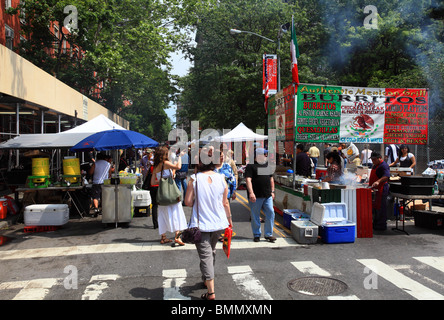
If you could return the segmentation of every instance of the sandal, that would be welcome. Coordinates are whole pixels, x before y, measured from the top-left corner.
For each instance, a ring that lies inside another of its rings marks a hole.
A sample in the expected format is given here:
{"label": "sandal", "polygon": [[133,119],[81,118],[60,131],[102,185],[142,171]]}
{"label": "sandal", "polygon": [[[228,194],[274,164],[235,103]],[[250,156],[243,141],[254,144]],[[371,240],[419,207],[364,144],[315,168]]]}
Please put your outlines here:
{"label": "sandal", "polygon": [[167,238],[165,237],[167,236],[162,236],[160,242],[161,244],[170,243],[173,241]]}
{"label": "sandal", "polygon": [[215,300],[215,296],[214,298],[215,293],[214,292],[212,293],[207,292],[207,293],[201,295],[201,299],[206,300]]}
{"label": "sandal", "polygon": [[180,238],[175,238],[175,243],[179,244],[180,246],[184,246],[185,244],[186,243],[182,242]]}

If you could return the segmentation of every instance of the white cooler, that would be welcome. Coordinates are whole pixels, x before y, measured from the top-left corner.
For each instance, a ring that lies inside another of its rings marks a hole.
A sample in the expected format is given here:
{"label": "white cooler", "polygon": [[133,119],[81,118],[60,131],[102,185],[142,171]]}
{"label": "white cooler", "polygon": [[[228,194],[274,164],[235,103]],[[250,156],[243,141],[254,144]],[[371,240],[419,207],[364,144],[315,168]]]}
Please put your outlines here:
{"label": "white cooler", "polygon": [[151,200],[150,191],[146,190],[134,190],[134,188],[131,192],[132,198],[133,199],[134,215],[140,214],[139,213],[139,209],[145,209],[147,216],[149,216],[150,210]]}
{"label": "white cooler", "polygon": [[24,220],[25,226],[60,226],[66,224],[69,220],[69,208],[67,204],[36,204],[34,205],[30,205],[25,208],[24,215]]}
{"label": "white cooler", "polygon": [[149,207],[151,204],[151,200],[150,191],[146,190],[133,190],[131,193],[133,200],[133,206],[136,207]]}

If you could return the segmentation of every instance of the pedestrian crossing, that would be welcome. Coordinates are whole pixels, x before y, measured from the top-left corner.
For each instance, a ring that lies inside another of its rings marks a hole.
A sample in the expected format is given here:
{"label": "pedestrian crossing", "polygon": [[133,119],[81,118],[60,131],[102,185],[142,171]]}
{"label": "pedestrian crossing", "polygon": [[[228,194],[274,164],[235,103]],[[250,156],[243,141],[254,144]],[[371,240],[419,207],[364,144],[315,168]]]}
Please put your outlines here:
{"label": "pedestrian crossing", "polygon": [[[230,292],[226,299],[237,300],[281,300],[304,299],[356,300],[379,299],[393,294],[404,300],[444,300],[444,257],[423,256],[409,259],[412,264],[402,265],[389,264],[377,259],[356,259],[349,262],[354,264],[346,270],[355,270],[353,275],[345,274],[335,265],[325,265],[325,261],[320,262],[310,261],[284,261],[280,266],[281,270],[267,270],[265,276],[263,268],[246,265],[239,265],[219,266],[216,271],[216,289],[222,287],[230,288]],[[6,300],[48,300],[53,299],[106,300],[108,296],[107,292],[114,288],[125,286],[125,282],[131,279],[115,274],[94,275],[88,280],[78,284],[78,290],[67,290],[67,283],[66,278],[47,278],[4,282],[0,283],[0,298]],[[139,278],[159,279],[158,296],[152,296],[153,300],[188,300],[197,299],[205,289],[197,284],[201,282],[200,277],[195,270],[182,269],[163,269],[160,274],[141,274]],[[312,276],[335,278],[348,284],[348,289],[340,295],[324,296],[311,296],[285,288],[286,292],[282,294],[282,286],[277,290],[276,283],[286,283],[290,280]],[[223,293],[217,297],[224,300]],[[50,294],[54,289],[58,294]],[[275,280],[268,282],[266,278]],[[190,291],[190,287],[195,288]]]}

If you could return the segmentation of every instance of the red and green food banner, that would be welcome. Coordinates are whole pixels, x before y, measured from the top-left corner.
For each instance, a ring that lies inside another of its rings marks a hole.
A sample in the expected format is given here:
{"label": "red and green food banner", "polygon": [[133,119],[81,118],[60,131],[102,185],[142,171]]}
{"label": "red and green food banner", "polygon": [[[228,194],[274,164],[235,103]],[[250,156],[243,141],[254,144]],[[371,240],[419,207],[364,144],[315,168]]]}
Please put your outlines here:
{"label": "red and green food banner", "polygon": [[299,85],[297,95],[295,139],[298,142],[326,142],[337,143],[340,137],[339,133],[341,113],[341,103],[337,97],[342,94],[342,87],[310,85]]}
{"label": "red and green food banner", "polygon": [[429,117],[428,98],[428,89],[389,89],[385,91],[386,101],[385,121],[384,132],[384,143],[389,144],[427,144],[428,138],[428,121]]}
{"label": "red and green food banner", "polygon": [[285,141],[294,140],[294,131],[295,127],[294,122],[294,112],[295,108],[294,104],[295,94],[295,89],[293,85],[290,85],[277,93],[269,99],[268,106],[268,129],[276,129],[276,141]]}
{"label": "red and green food banner", "polygon": [[427,144],[428,135],[428,89],[399,89],[306,85],[299,85],[297,92],[295,139],[298,142],[362,143],[411,144]]}

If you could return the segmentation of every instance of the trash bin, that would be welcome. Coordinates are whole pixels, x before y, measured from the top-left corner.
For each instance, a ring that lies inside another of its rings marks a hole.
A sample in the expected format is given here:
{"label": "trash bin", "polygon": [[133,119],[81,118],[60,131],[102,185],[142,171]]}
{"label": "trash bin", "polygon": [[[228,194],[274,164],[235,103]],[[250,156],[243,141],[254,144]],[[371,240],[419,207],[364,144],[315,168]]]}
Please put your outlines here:
{"label": "trash bin", "polygon": [[[117,185],[117,191],[116,189],[116,185],[102,185],[102,223],[127,223],[131,222],[133,214],[133,204],[131,192],[132,188],[132,185],[119,184],[121,185]],[[116,204],[115,199],[116,193],[118,197],[118,205],[117,220],[116,217],[115,210]]]}

